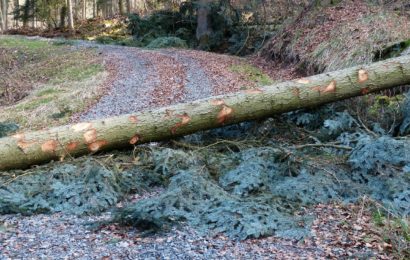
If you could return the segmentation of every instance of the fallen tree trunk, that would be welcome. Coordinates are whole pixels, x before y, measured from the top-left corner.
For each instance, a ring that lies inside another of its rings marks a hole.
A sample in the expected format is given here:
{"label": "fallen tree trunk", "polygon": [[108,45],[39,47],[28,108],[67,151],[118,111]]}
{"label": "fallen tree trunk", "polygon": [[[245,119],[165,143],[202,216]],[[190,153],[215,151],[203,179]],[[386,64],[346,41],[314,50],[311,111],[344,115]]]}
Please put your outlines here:
{"label": "fallen tree trunk", "polygon": [[243,121],[267,117],[272,115],[302,108],[312,107],[331,102],[410,83],[410,56],[406,56],[375,63],[367,66],[355,67],[264,87],[226,95],[213,97],[192,102],[115,117],[53,128],[34,132],[27,132],[0,139],[0,170],[24,168],[34,165],[64,158],[68,156],[76,156],[129,146],[152,141],[158,141],[192,133],[198,131],[236,123]]}

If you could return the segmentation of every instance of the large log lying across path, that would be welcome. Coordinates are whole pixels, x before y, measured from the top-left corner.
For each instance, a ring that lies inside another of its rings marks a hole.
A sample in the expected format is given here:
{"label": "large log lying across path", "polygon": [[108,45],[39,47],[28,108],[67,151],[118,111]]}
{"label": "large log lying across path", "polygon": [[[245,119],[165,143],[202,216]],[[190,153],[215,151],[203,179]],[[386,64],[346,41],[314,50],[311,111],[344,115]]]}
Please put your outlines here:
{"label": "large log lying across path", "polygon": [[199,100],[190,103],[182,104],[115,117],[69,125],[32,132],[24,132],[0,139],[0,170],[26,168],[33,165],[61,159],[70,156],[76,156],[123,147],[136,145],[142,143],[167,139],[192,133],[197,131],[269,116],[302,108],[312,107],[331,102],[410,83],[410,55],[398,58],[391,59],[365,66],[355,67],[291,81],[284,82],[261,88]]}

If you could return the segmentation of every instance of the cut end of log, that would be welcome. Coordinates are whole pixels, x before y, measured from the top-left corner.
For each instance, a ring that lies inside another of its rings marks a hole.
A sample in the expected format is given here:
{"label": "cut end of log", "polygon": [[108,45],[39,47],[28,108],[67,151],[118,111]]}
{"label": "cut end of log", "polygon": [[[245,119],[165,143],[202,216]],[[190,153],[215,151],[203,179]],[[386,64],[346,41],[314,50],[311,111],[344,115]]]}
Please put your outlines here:
{"label": "cut end of log", "polygon": [[361,68],[358,72],[358,83],[362,83],[366,82],[369,78],[368,72],[366,70],[362,69]]}
{"label": "cut end of log", "polygon": [[93,152],[97,152],[97,151],[101,150],[102,147],[108,144],[108,142],[104,140],[100,140],[95,142],[94,142],[88,145],[88,147],[89,151]]}
{"label": "cut end of log", "polygon": [[83,136],[85,141],[87,144],[95,142],[95,141],[97,137],[97,131],[94,129],[92,129],[85,132]]}
{"label": "cut end of log", "polygon": [[48,153],[54,153],[56,151],[58,144],[59,143],[55,140],[50,140],[46,141],[46,142],[42,144],[41,148],[43,152]]}

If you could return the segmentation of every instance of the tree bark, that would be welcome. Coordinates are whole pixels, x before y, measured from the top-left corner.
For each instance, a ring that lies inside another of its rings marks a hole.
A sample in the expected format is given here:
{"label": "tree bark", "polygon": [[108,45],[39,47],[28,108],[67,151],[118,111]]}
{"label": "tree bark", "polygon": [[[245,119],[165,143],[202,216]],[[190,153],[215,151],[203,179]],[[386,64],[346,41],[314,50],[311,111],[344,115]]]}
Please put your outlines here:
{"label": "tree bark", "polygon": [[184,104],[180,104],[121,116],[64,126],[32,132],[24,132],[0,139],[0,170],[5,170],[17,168],[26,168],[32,165],[48,162],[52,160],[60,160],[68,156],[76,156],[126,147],[147,142],[168,139],[202,130],[214,128],[239,122],[267,117],[276,114],[304,108],[313,107],[340,100],[402,85],[410,84],[410,55],[366,65],[355,67],[305,78],[289,81],[251,90],[208,98]]}
{"label": "tree bark", "polygon": [[6,0],[1,0],[1,11],[0,9],[2,20],[1,18],[2,27],[2,31],[4,32],[8,30],[8,1]]}
{"label": "tree bark", "polygon": [[211,31],[210,24],[208,15],[209,17],[210,4],[211,4],[213,0],[201,0],[197,1],[198,8],[197,9],[197,20],[196,37],[199,42],[200,49],[201,48],[206,48],[208,45],[209,41],[209,37],[211,33]]}
{"label": "tree bark", "polygon": [[74,31],[74,24],[73,13],[73,9],[72,0],[67,0],[68,16],[68,25],[70,30],[73,31]]}

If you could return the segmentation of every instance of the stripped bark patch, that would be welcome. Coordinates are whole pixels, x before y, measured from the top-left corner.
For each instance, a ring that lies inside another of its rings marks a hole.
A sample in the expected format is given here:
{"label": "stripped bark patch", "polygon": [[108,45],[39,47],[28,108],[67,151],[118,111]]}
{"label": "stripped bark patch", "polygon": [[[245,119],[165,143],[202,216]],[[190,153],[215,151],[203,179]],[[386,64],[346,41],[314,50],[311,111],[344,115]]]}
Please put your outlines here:
{"label": "stripped bark patch", "polygon": [[129,116],[129,121],[134,124],[135,124],[139,121],[138,120],[137,116],[133,115],[131,116]]}
{"label": "stripped bark patch", "polygon": [[76,132],[80,132],[85,131],[91,128],[92,126],[92,124],[90,123],[79,123],[77,124],[72,126],[71,129],[75,130],[73,131]]}
{"label": "stripped bark patch", "polygon": [[66,144],[66,150],[70,152],[75,150],[78,146],[79,142],[74,141],[72,142],[68,142],[70,143]]}
{"label": "stripped bark patch", "polygon": [[336,91],[336,81],[334,80],[332,80],[328,86],[323,90],[323,93],[332,93]]}
{"label": "stripped bark patch", "polygon": [[247,94],[259,94],[263,93],[263,90],[262,90],[258,88],[251,88],[253,89],[248,89],[244,91],[243,92]]}
{"label": "stripped bark patch", "polygon": [[212,103],[210,104],[216,106],[225,105],[225,101],[222,99],[217,99],[209,101]]}
{"label": "stripped bark patch", "polygon": [[49,140],[45,142],[44,142],[41,147],[42,151],[46,153],[54,153],[56,151],[58,144],[59,143],[55,140]]}
{"label": "stripped bark patch", "polygon": [[108,144],[109,143],[105,140],[100,140],[89,144],[88,147],[89,151],[93,152],[97,152],[98,151],[104,146]]}
{"label": "stripped bark patch", "polygon": [[87,144],[95,142],[95,141],[97,137],[97,131],[94,129],[90,129],[92,130],[89,130],[83,134],[84,139]]}
{"label": "stripped bark patch", "polygon": [[358,72],[358,83],[363,83],[367,81],[369,77],[368,72],[366,70],[362,69],[361,68]]}
{"label": "stripped bark patch", "polygon": [[307,84],[311,83],[309,79],[303,78],[299,78],[301,79],[297,79],[296,82],[297,83],[303,84]]}
{"label": "stripped bark patch", "polygon": [[173,127],[171,129],[172,134],[175,134],[178,128],[182,127],[183,126],[188,124],[191,120],[191,119],[187,113],[185,113],[181,115],[176,115],[176,117],[181,118],[181,122],[179,122]]}
{"label": "stripped bark patch", "polygon": [[135,145],[141,138],[141,136],[137,134],[135,135],[131,138],[129,142],[131,145]]}
{"label": "stripped bark patch", "polygon": [[223,124],[230,119],[233,114],[234,110],[228,106],[226,105],[222,105],[222,108],[220,112],[218,113],[217,120],[219,124]]}
{"label": "stripped bark patch", "polygon": [[368,94],[370,91],[368,87],[361,89],[361,94],[364,95]]}

